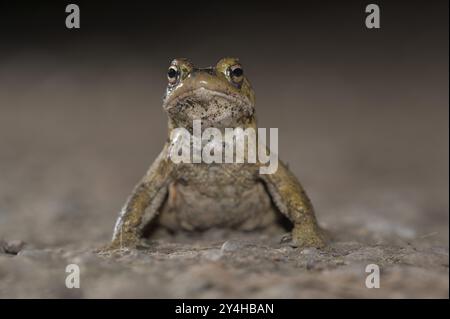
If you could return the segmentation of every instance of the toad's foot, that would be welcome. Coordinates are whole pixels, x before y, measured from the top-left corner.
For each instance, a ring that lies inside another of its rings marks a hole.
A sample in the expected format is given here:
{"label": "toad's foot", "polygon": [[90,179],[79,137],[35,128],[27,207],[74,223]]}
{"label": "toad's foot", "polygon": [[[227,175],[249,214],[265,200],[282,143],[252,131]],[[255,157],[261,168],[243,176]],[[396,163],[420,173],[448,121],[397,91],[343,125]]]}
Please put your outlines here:
{"label": "toad's foot", "polygon": [[305,248],[309,247],[322,248],[326,246],[327,239],[327,235],[325,233],[322,229],[315,229],[311,232],[311,228],[301,227],[297,224],[292,231],[293,232],[283,235],[280,241],[281,244],[287,244],[293,247]]}

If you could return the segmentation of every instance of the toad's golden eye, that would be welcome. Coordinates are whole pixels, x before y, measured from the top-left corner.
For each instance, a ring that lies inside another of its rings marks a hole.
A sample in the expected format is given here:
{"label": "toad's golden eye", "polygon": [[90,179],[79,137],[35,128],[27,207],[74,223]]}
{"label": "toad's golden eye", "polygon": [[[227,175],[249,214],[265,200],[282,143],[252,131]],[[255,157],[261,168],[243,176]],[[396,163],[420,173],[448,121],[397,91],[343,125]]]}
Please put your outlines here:
{"label": "toad's golden eye", "polygon": [[233,82],[238,83],[242,82],[244,73],[241,65],[237,64],[232,66],[231,66],[228,71],[230,77]]}
{"label": "toad's golden eye", "polygon": [[175,84],[178,80],[180,72],[179,71],[176,65],[171,65],[168,70],[167,75],[168,80],[170,84]]}

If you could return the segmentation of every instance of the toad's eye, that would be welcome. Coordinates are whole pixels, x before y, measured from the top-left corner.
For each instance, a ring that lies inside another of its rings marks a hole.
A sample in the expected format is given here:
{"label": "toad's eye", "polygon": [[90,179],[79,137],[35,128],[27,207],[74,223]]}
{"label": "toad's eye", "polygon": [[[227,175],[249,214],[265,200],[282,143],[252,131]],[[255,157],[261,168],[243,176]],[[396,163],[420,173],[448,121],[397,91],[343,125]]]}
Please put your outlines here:
{"label": "toad's eye", "polygon": [[179,72],[178,68],[174,65],[173,65],[169,67],[167,74],[168,80],[170,84],[175,84],[178,80],[179,76]]}
{"label": "toad's eye", "polygon": [[229,75],[233,82],[238,83],[242,82],[244,73],[242,68],[241,65],[237,64],[238,65],[234,65],[229,68]]}

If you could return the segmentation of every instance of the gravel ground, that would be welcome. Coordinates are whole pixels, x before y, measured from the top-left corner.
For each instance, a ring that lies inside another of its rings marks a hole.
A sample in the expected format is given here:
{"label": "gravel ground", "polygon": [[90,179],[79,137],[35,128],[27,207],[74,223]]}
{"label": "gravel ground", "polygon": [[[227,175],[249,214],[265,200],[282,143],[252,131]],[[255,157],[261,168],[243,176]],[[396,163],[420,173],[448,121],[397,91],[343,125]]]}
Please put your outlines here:
{"label": "gravel ground", "polygon": [[[189,243],[181,243],[162,241],[151,241],[149,249],[118,251],[109,256],[95,254],[91,250],[69,247],[48,249],[24,248],[18,255],[0,254],[1,297],[17,298],[203,298],[327,298],[331,297],[350,298],[448,298],[448,249],[435,245],[424,239],[391,243],[362,244],[356,241],[336,241],[324,250],[295,248],[270,242],[267,238],[244,238],[236,236],[225,241],[209,240],[199,240]],[[70,264],[77,264],[80,268],[80,289],[69,289],[65,287],[65,267]],[[366,275],[365,269],[368,264],[377,264],[381,269],[380,288],[367,289],[365,285]]]}
{"label": "gravel ground", "polygon": [[[154,58],[154,65],[122,56],[119,65],[115,59],[105,59],[97,70],[87,63],[72,67],[62,67],[60,62],[48,60],[37,52],[32,60],[20,55],[9,56],[0,63],[0,239],[0,298],[97,298],[164,297],[347,298],[449,298],[448,213],[448,87],[448,67],[421,66],[434,77],[413,78],[397,70],[382,83],[375,79],[371,83],[379,94],[375,98],[359,79],[359,69],[346,70],[345,81],[338,74],[314,72],[306,65],[295,65],[309,76],[286,80],[287,75],[276,72],[286,68],[280,65],[269,73],[287,81],[281,90],[265,77],[266,72],[261,65],[248,63],[258,99],[258,113],[261,127],[279,127],[280,153],[303,183],[314,204],[320,224],[330,232],[333,241],[323,250],[294,248],[264,234],[223,234],[213,231],[194,238],[169,238],[150,241],[147,249],[117,252],[111,255],[98,255],[92,251],[109,241],[118,211],[133,187],[160,150],[166,135],[166,119],[160,107],[164,83],[164,57]],[[81,273],[81,289],[69,289],[65,287],[66,266],[73,263],[79,265]],[[381,268],[380,289],[366,289],[367,264],[376,264]],[[419,67],[415,60],[404,60],[401,67]]]}

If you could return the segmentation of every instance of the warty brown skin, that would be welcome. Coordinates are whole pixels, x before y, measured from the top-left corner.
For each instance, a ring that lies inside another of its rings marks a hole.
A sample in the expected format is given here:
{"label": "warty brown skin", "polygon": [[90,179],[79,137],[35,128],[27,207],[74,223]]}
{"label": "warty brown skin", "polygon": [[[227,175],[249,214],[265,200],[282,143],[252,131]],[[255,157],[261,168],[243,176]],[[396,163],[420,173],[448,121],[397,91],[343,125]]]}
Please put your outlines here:
{"label": "warty brown skin", "polygon": [[[175,164],[169,157],[170,139],[158,157],[138,184],[124,206],[117,221],[112,242],[107,249],[132,248],[138,246],[148,224],[157,221],[157,227],[164,227],[173,231],[201,231],[213,228],[222,228],[243,230],[247,231],[267,228],[278,222],[279,213],[288,218],[293,225],[291,238],[295,245],[303,247],[311,246],[320,248],[325,245],[323,233],[317,224],[311,202],[297,179],[280,160],[276,172],[272,174],[259,174],[260,163],[228,164],[183,163]],[[226,127],[256,128],[254,93],[247,78],[238,72],[234,75],[233,70],[242,67],[236,58],[223,58],[213,68],[199,69],[186,59],[174,59],[168,71],[169,82],[163,102],[163,106],[169,117],[169,134],[175,127],[184,127],[192,133],[192,120],[201,119],[203,127],[215,127],[222,130]]]}

